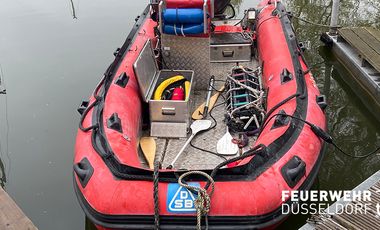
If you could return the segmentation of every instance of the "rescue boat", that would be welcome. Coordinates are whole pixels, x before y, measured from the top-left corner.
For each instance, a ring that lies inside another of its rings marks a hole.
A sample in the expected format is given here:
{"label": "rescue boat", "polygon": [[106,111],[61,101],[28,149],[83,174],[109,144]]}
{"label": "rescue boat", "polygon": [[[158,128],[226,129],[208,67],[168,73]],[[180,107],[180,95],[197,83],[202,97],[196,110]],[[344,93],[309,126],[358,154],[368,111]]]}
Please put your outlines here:
{"label": "rescue boat", "polygon": [[[282,199],[282,191],[309,190],[317,176],[324,153],[324,144],[307,123],[326,131],[325,98],[320,93],[305,60],[285,6],[278,0],[263,1],[255,8],[246,9],[243,19],[237,20],[224,13],[230,1],[194,0],[163,0],[151,2],[137,19],[123,46],[114,52],[115,57],[88,101],[83,101],[78,109],[81,118],[75,146],[73,174],[75,191],[79,202],[87,217],[100,229],[192,229],[206,226],[210,229],[263,229],[274,228],[283,222],[288,216],[281,207],[291,201]],[[151,141],[147,148],[141,145],[144,137]],[[146,151],[154,153],[153,159],[146,159]],[[200,105],[202,109],[198,114],[194,113]],[[219,145],[222,138],[227,138],[223,145]]]}

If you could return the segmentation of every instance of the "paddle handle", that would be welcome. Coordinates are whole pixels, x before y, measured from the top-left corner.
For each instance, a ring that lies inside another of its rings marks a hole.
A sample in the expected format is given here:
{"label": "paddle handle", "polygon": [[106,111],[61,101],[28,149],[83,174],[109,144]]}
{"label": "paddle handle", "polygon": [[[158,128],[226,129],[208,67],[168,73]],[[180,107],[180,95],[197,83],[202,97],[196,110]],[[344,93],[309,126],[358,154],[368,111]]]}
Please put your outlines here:
{"label": "paddle handle", "polygon": [[172,169],[175,163],[182,154],[186,148],[190,143],[193,138],[195,137],[196,133],[193,133],[186,142],[177,155],[171,163],[167,168],[168,169]]}
{"label": "paddle handle", "polygon": [[209,86],[207,94],[206,101],[203,113],[203,118],[207,117],[209,110],[210,101],[212,92],[214,88],[215,78],[213,75],[210,79]]}

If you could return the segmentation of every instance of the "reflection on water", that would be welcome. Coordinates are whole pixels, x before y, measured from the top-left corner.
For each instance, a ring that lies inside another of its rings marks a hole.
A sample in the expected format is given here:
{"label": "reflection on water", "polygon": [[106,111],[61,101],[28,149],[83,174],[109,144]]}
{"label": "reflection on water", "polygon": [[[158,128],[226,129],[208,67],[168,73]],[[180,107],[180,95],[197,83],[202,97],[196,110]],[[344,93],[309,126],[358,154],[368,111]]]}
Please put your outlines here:
{"label": "reflection on water", "polygon": [[[340,13],[339,17],[340,25],[345,26],[366,26],[371,25],[376,27],[380,26],[380,0],[360,0],[346,0],[344,1],[340,1]],[[303,17],[314,22],[322,24],[329,24],[330,20],[332,1],[318,0],[311,0],[307,1],[303,0],[287,0],[286,3],[288,7],[295,15]],[[316,28],[311,29],[315,30]]]}
{"label": "reflection on water", "polygon": [[[357,97],[358,92],[357,86],[352,89],[348,87],[349,75],[338,62],[334,60],[330,51],[323,46],[319,39],[320,34],[326,31],[326,28],[315,26],[299,21],[294,18],[293,22],[300,41],[310,41],[310,50],[306,52],[306,58],[311,66],[315,66],[312,71],[321,92],[327,96],[329,106],[326,112],[328,119],[328,125],[330,133],[338,145],[348,152],[353,154],[362,155],[372,151],[380,144],[380,123]],[[319,190],[340,190],[351,189],[380,169],[380,157],[375,155],[364,159],[352,159],[345,156],[330,146],[327,151],[319,175]],[[380,27],[380,1],[341,1],[340,25],[347,26],[369,26]],[[320,24],[329,24],[332,1],[320,1],[288,0],[287,5],[289,10],[295,15]],[[297,215],[291,217],[282,225],[280,229],[294,229],[304,224],[306,216]]]}
{"label": "reflection on water", "polygon": [[72,15],[73,19],[77,19],[77,17],[75,7],[73,0],[70,0]]}
{"label": "reflection on water", "polygon": [[[8,161],[9,159],[8,147],[9,127],[8,123],[7,98],[5,84],[5,80],[3,68],[2,67],[0,63],[0,186],[5,189],[6,180],[7,182],[7,177],[5,167],[3,160],[6,154]],[[11,163],[9,162],[8,166]],[[2,131],[5,130],[5,132]]]}
{"label": "reflection on water", "polygon": [[[82,229],[85,224],[84,215],[77,202],[72,187],[72,163],[73,149],[78,121],[78,116],[75,112],[80,100],[88,97],[113,57],[111,52],[122,43],[134,23],[135,16],[141,12],[148,1],[104,1],[98,0],[82,1],[78,10],[78,0],[62,1],[35,0],[31,1],[10,1],[0,0],[0,20],[1,24],[0,43],[0,62],[7,75],[9,107],[9,123],[12,130],[9,137],[9,149],[12,165],[7,184],[7,190],[36,225],[41,229]],[[376,145],[380,145],[380,125],[356,97],[355,92],[347,86],[345,74],[340,65],[330,58],[330,53],[321,47],[319,36],[326,28],[317,27],[292,19],[300,41],[310,41],[310,48],[306,56],[320,89],[328,97],[329,105],[327,111],[330,132],[339,144],[347,151],[361,155],[372,150]],[[351,189],[379,169],[380,158],[376,156],[361,160],[352,160],[329,147],[320,172],[318,188],[326,190]],[[380,28],[380,0],[342,0],[340,25],[372,25]],[[329,24],[331,8],[331,0],[287,0],[286,5],[295,15],[320,24]],[[5,125],[3,109],[0,109],[0,137],[3,154],[0,158],[8,165],[4,148]],[[294,229],[303,224],[307,216],[293,216],[281,228],[286,229]],[[241,16],[244,9],[256,6],[259,1],[232,0]],[[5,182],[4,163],[0,162],[1,183]],[[0,95],[1,108],[4,106],[4,96]],[[94,226],[87,225],[86,229],[92,230]]]}
{"label": "reflection on water", "polygon": [[[0,157],[0,185],[3,189],[5,187],[6,179],[5,167],[2,160],[1,159]],[[0,148],[0,152],[2,153],[2,151]]]}
{"label": "reflection on water", "polygon": [[78,0],[73,0],[77,19],[73,20],[71,1],[22,0],[18,1],[10,1],[0,0],[0,63],[6,75],[9,121],[9,153],[13,167],[9,167],[5,149],[5,136],[4,97],[0,94],[0,135],[4,154],[1,158],[10,174],[6,184],[7,191],[39,229],[69,230],[85,229],[84,214],[80,208],[74,193],[72,183],[72,171],[73,151],[79,116],[76,110],[81,100],[86,99],[91,93],[108,64],[113,58],[112,52],[121,44],[134,22],[137,12],[141,12],[146,5],[146,1],[104,1],[100,0],[80,1],[80,6],[78,10]]}

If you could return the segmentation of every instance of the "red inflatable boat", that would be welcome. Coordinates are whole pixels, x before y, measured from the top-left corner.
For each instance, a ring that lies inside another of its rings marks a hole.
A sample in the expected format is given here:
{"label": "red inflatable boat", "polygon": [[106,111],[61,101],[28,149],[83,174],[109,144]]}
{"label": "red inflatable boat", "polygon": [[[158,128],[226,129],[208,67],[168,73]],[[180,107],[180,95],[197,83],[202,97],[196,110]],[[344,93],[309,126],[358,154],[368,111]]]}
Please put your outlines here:
{"label": "red inflatable boat", "polygon": [[[255,9],[246,9],[243,20],[236,20],[222,12],[230,6],[227,1],[211,1],[168,0],[164,1],[153,1],[138,18],[123,46],[115,51],[115,59],[105,73],[89,101],[84,101],[78,110],[82,116],[75,146],[74,169],[74,187],[80,204],[88,218],[100,229],[192,229],[207,225],[209,229],[248,229],[275,228],[288,216],[283,213],[282,205],[288,201],[282,201],[282,191],[308,190],[317,176],[323,155],[324,144],[307,123],[326,129],[325,103],[307,66],[286,10],[282,2],[264,1]],[[205,100],[209,110],[202,110],[200,121],[193,113]],[[142,138],[150,140],[149,148],[143,148]],[[154,153],[154,163],[149,157],[145,159],[146,151]],[[233,137],[225,136],[226,126]],[[193,138],[188,146],[185,142],[189,137]]]}

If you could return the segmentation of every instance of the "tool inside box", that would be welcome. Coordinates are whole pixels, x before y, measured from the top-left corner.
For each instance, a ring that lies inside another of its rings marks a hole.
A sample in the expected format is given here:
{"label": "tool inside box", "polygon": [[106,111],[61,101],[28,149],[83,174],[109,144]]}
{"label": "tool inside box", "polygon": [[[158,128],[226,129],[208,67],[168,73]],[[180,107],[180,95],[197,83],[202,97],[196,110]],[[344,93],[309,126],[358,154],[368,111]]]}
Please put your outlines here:
{"label": "tool inside box", "polygon": [[[151,41],[148,40],[139,56],[134,64],[134,68],[141,92],[145,102],[149,104],[149,114],[151,130],[150,135],[156,137],[170,137],[175,138],[186,137],[190,121],[190,117],[191,95],[194,72],[191,70],[159,70],[152,47]],[[177,75],[181,75],[190,82],[189,91],[189,98],[184,100],[153,100],[153,96],[158,85],[159,85],[166,80]]]}
{"label": "tool inside box", "polygon": [[[202,150],[208,150],[216,153],[217,142],[225,135],[227,127],[225,120],[227,111],[226,106],[225,94],[218,98],[215,106],[207,118],[213,121],[214,128],[206,132],[198,134],[196,138],[193,139],[192,144],[188,146],[175,164],[175,168],[192,170],[201,169],[211,169],[227,159],[238,156],[239,155],[221,157],[208,153]],[[179,139],[177,131],[182,130],[188,131],[189,124],[175,122],[172,118],[169,122],[151,122],[150,129],[143,132],[141,136],[155,136],[156,146],[156,159],[159,160],[163,159],[162,168],[168,167],[184,145],[190,134],[189,132]],[[175,71],[165,70],[160,70],[159,78],[152,80],[144,80],[155,87],[150,87],[147,99],[149,106],[149,113],[150,118],[162,115],[162,108],[169,107],[161,103],[169,102],[170,103],[177,103],[172,101],[160,100],[156,101],[151,99],[154,92],[158,84],[167,78],[176,75]],[[231,69],[237,65],[236,63],[209,63],[211,71],[211,73],[203,74],[205,79],[213,75],[215,76],[215,89],[219,89],[226,84],[227,76],[231,76]],[[202,104],[205,103],[207,92],[207,85],[191,90],[189,98],[188,111],[186,111],[190,124],[192,121],[190,115]],[[243,64],[252,69],[256,69],[259,65],[256,59]],[[248,150],[250,144],[255,141],[255,136],[249,137],[248,146],[240,150],[242,152]],[[149,71],[146,63],[142,63],[140,71],[144,74]],[[146,162],[142,153],[140,153],[140,157],[142,165],[148,167]],[[157,102],[160,104],[158,108],[151,107]],[[152,135],[152,132],[164,132],[157,135]],[[178,138],[167,137],[174,134]],[[138,78],[139,76],[138,71],[135,72]],[[184,70],[188,72],[193,70]],[[152,60],[152,56],[148,59]],[[214,121],[211,116],[215,119]]]}
{"label": "tool inside box", "polygon": [[[149,101],[149,108],[151,127],[151,136],[158,137],[166,137],[177,138],[186,137],[187,133],[191,120],[190,116],[191,112],[193,92],[192,86],[194,71],[178,70],[159,70],[156,83],[152,86],[155,90],[152,92],[156,91],[158,86],[166,80],[172,78],[176,76],[182,76],[190,82],[189,93],[189,97],[184,100],[154,100],[153,94]],[[186,96],[186,90],[185,93],[185,98]]]}
{"label": "tool inside box", "polygon": [[[214,129],[198,135],[192,142],[194,146],[216,152],[216,148],[218,140],[223,137],[226,131],[225,115],[227,111],[224,103],[224,99],[221,95],[216,103],[217,107],[212,110],[211,115],[216,119],[216,125]],[[195,148],[189,145],[176,163],[177,168],[193,170],[200,169],[212,169],[225,160],[222,158]],[[162,166],[165,169],[171,162],[185,143],[187,138],[156,138],[156,142],[157,146],[156,151],[156,159],[164,159]],[[231,63],[211,63],[211,73],[216,77],[215,88],[220,89],[225,83],[226,77],[231,73],[231,69],[237,64]],[[198,106],[205,102],[207,91],[205,90],[194,90],[191,99],[193,102],[190,110],[190,114],[198,108]],[[253,69],[257,68],[259,64],[255,61],[253,61],[244,65],[248,66]],[[140,156],[142,165],[148,168],[148,166],[141,152]],[[249,143],[252,144],[256,138],[252,136],[253,137],[249,137]],[[227,159],[238,156],[226,156]],[[142,134],[149,136],[149,132]]]}

